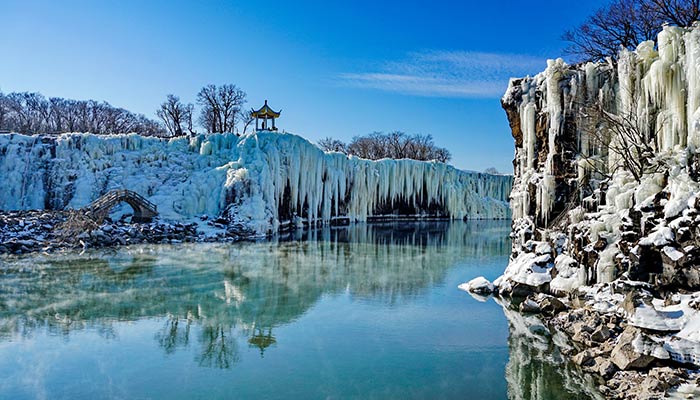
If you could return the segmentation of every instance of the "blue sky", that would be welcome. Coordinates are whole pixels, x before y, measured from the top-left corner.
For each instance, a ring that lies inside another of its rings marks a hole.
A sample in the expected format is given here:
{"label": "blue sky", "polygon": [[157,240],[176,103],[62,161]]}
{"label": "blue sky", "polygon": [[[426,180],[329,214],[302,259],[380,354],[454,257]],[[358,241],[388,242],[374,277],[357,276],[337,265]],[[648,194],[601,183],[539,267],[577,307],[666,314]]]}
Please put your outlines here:
{"label": "blue sky", "polygon": [[561,56],[561,32],[578,24],[604,2],[600,0],[580,2],[538,1],[519,2],[498,0],[470,2],[355,1],[351,2],[273,1],[64,1],[0,0],[0,89],[4,91],[37,91],[49,96],[102,100],[155,118],[154,112],[169,92],[193,103],[198,90],[205,84],[235,83],[248,93],[248,107],[259,106],[268,98],[272,107],[283,109],[278,127],[313,140],[330,136],[349,141],[354,135],[395,130],[432,135],[438,145],[449,148],[453,155],[452,163],[462,169],[482,170],[492,166],[503,172],[512,172],[513,141],[499,101],[509,77],[536,73],[545,68],[547,58]]}

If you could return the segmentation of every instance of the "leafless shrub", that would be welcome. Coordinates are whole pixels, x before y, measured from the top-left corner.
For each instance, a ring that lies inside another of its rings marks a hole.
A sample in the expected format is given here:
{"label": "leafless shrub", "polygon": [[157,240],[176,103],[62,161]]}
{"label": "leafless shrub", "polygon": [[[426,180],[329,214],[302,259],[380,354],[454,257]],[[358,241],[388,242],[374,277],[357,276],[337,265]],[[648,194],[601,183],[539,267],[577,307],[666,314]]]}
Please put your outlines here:
{"label": "leafless shrub", "polygon": [[73,209],[65,211],[66,217],[65,221],[56,225],[53,232],[56,238],[59,243],[76,245],[79,241],[78,237],[82,234],[96,229],[100,226],[96,221],[88,216],[80,210],[71,210]]}
{"label": "leafless shrub", "polygon": [[[642,118],[634,111],[626,111],[610,112],[596,104],[584,108],[584,114],[592,123],[589,130],[585,133],[589,142],[588,149],[581,149],[582,162],[591,170],[605,177],[611,177],[615,171],[622,169],[631,173],[637,182],[641,182],[642,177],[647,174],[658,172],[664,165],[656,157],[655,141],[657,134],[658,123],[657,118]],[[630,110],[637,110],[634,105]]]}

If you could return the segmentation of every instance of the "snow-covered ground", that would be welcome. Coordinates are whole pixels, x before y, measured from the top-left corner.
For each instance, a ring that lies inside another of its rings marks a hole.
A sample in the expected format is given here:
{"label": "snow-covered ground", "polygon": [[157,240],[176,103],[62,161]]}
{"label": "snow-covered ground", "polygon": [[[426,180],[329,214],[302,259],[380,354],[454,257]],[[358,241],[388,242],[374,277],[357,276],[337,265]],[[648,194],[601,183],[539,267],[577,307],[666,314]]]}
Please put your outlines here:
{"label": "snow-covered ground", "polygon": [[161,217],[174,220],[190,219],[202,215],[213,217],[222,215],[256,233],[265,233],[276,229],[283,221],[325,223],[340,215],[359,222],[378,214],[395,214],[399,207],[404,214],[408,208],[416,216],[436,213],[454,219],[478,219],[510,218],[508,198],[512,185],[512,177],[462,171],[443,163],[406,160],[369,161],[334,153],[325,153],[312,143],[296,135],[267,132],[259,132],[241,137],[231,134],[202,135],[191,138],[162,139],[129,134],[110,136],[86,134],[68,134],[55,137],[6,134],[0,136],[0,210],[78,208],[86,205],[109,190],[119,188],[134,190],[156,204]]}

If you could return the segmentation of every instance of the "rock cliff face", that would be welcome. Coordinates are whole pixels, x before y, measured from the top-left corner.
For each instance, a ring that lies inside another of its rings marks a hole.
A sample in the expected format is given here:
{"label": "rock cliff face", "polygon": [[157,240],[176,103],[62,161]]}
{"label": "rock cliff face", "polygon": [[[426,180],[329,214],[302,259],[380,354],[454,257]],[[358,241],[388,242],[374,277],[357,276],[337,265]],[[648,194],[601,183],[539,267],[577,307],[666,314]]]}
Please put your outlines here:
{"label": "rock cliff face", "polygon": [[[659,35],[659,45],[656,51],[653,42],[643,42],[635,52],[623,52],[617,65],[611,63],[570,66],[559,60],[550,60],[545,71],[533,77],[512,80],[502,102],[511,126],[516,148],[514,164],[514,186],[511,197],[514,225],[514,260],[524,253],[533,253],[535,241],[549,244],[550,263],[557,255],[568,254],[583,271],[580,284],[604,283],[620,277],[623,273],[649,282],[700,289],[696,264],[700,264],[697,249],[700,239],[694,229],[698,188],[698,145],[700,141],[700,30],[666,27]],[[570,268],[575,264],[562,258]]]}
{"label": "rock cliff face", "polygon": [[[668,365],[678,367],[678,362],[700,364],[700,254],[700,28],[665,27],[658,35],[658,48],[651,42],[641,43],[635,51],[622,51],[618,62],[568,65],[561,60],[550,60],[545,71],[533,77],[512,80],[502,102],[515,140],[514,185],[511,195],[513,249],[510,263],[503,276],[493,283],[501,295],[531,295],[519,305],[521,310],[545,313],[552,295],[560,297],[569,311],[549,313],[551,324],[568,333],[581,348],[596,356],[579,353],[576,358],[584,368],[606,376],[610,388],[628,379],[614,371]],[[584,325],[598,321],[615,321],[604,334],[587,331]]]}

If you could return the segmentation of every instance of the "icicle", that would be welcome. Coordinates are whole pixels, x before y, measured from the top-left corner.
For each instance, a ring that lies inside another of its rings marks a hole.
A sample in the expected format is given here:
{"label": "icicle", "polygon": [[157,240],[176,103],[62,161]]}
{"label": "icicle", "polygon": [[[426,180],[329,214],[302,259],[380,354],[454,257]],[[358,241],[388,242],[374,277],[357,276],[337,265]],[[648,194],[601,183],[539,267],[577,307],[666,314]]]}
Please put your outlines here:
{"label": "icicle", "polygon": [[700,30],[694,29],[684,35],[685,51],[685,63],[687,87],[687,109],[686,114],[688,118],[687,124],[688,128],[688,144],[693,152],[700,146]]}

